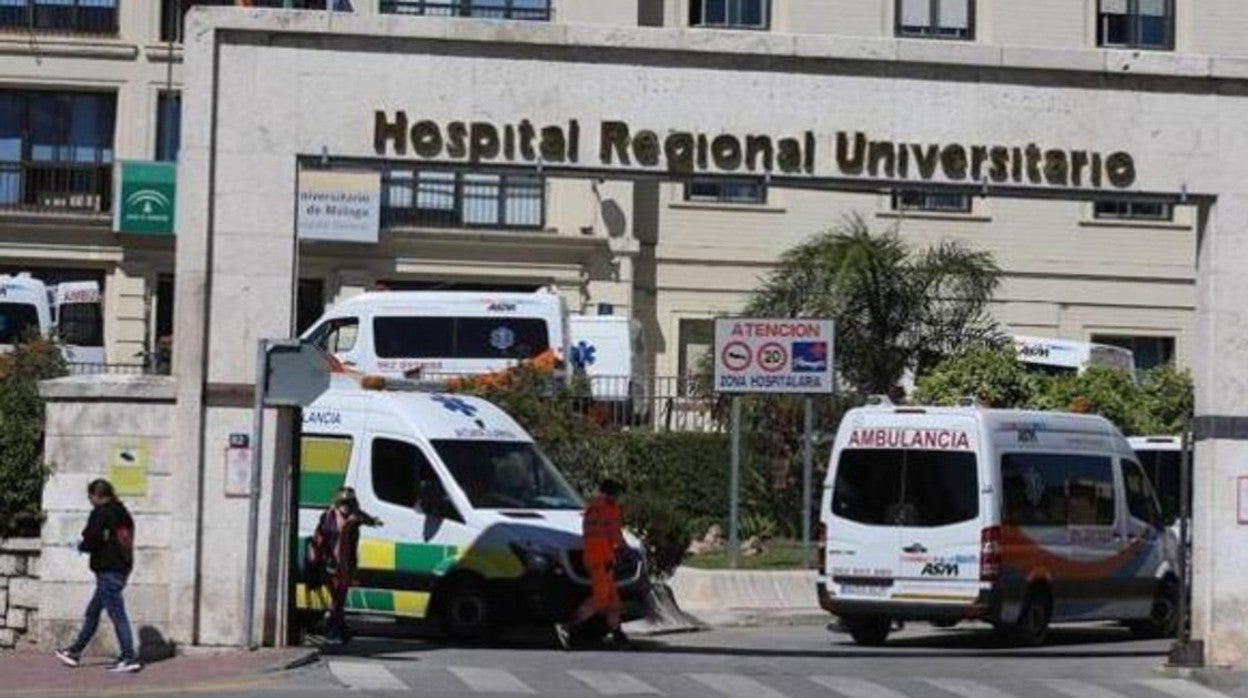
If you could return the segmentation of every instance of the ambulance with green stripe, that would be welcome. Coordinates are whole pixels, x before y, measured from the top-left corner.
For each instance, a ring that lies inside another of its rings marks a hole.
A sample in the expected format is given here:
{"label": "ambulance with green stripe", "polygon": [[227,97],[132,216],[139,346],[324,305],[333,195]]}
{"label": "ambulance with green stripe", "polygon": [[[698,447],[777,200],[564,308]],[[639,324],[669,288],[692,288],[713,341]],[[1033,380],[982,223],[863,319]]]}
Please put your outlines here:
{"label": "ambulance with green stripe", "polygon": [[[382,520],[381,527],[363,528],[359,548],[359,571],[346,603],[349,612],[438,620],[453,637],[463,640],[487,639],[504,627],[564,620],[591,590],[582,559],[582,500],[539,449],[529,434],[496,405],[474,397],[422,391],[409,381],[368,377],[358,381],[337,375],[329,391],[303,411],[299,490],[301,543],[305,546],[338,487],[353,486],[363,509]],[[628,534],[629,553],[615,571],[629,620],[644,616],[648,577],[641,544]],[[329,594],[298,584],[296,591],[297,606],[310,614],[325,609]]]}

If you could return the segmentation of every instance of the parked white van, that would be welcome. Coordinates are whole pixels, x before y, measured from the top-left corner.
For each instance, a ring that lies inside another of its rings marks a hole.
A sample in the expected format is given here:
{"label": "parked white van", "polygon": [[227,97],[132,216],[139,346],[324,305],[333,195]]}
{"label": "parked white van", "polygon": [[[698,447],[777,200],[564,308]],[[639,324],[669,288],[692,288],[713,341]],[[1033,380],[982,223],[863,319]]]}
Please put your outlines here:
{"label": "parked white van", "polygon": [[[591,591],[582,559],[582,500],[521,427],[494,404],[470,396],[360,388],[390,388],[411,382],[367,376],[359,382],[337,375],[328,391],[303,412],[299,494],[299,535],[303,547],[314,532],[320,513],[330,506],[336,489],[344,485],[354,487],[362,508],[384,522],[380,527],[362,529],[359,547],[359,573],[347,601],[348,612],[415,618],[436,617],[456,639],[480,640],[509,625],[564,620]],[[643,617],[648,579],[642,546],[634,536],[625,534],[633,556],[614,570],[628,620]],[[328,594],[311,593],[300,583],[295,598],[300,609],[312,611],[326,609]]]}
{"label": "parked white van", "polygon": [[454,291],[379,291],[360,294],[333,306],[302,336],[339,360],[346,368],[366,374],[402,377],[406,375],[439,376],[475,375],[504,369],[553,349],[561,358],[567,356],[567,309],[561,297],[551,289],[530,293],[501,293]]}
{"label": "parked white van", "polygon": [[1016,641],[1031,644],[1043,643],[1051,621],[1120,620],[1141,633],[1173,633],[1177,614],[1176,542],[1166,529],[1149,481],[1127,442],[1110,422],[1099,416],[977,408],[903,407],[882,404],[848,411],[838,431],[820,508],[826,545],[818,588],[819,605],[838,616],[858,644],[876,645],[885,641],[894,621],[922,620],[944,625],[971,619],[985,620]]}
{"label": "parked white van", "polygon": [[1131,350],[1118,346],[1053,338],[1025,336],[1014,336],[1013,341],[1018,361],[1028,369],[1053,375],[1081,373],[1089,367],[1098,366],[1134,371],[1134,355]]}
{"label": "parked white van", "polygon": [[598,401],[618,403],[635,402],[641,404],[643,383],[641,362],[644,352],[640,323],[625,316],[597,316],[571,315],[570,320],[571,337],[569,351],[570,363],[573,369],[584,374],[589,381],[592,398]]}
{"label": "parked white van", "polygon": [[[1182,438],[1178,436],[1140,436],[1129,438],[1129,442],[1145,472],[1156,490],[1163,518],[1168,521],[1178,522],[1182,511],[1181,503],[1183,458],[1182,453]],[[1190,460],[1187,465],[1189,482],[1188,499],[1188,509],[1190,513],[1192,464]]]}
{"label": "parked white van", "polygon": [[0,275],[0,353],[11,351],[16,341],[30,334],[59,338],[64,356],[73,372],[75,365],[104,364],[105,358],[100,285],[94,281],[65,282],[51,286],[25,272],[14,275]]}

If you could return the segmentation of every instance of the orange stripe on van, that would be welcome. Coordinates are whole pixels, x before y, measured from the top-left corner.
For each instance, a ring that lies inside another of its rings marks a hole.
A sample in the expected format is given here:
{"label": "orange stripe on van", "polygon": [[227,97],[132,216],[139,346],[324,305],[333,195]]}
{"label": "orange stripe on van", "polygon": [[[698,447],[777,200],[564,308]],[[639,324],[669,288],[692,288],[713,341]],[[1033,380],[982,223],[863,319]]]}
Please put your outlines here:
{"label": "orange stripe on van", "polygon": [[1119,575],[1123,569],[1140,555],[1143,541],[1139,539],[1132,540],[1125,550],[1106,558],[1088,561],[1074,560],[1056,554],[1031,538],[1020,527],[1002,526],[1003,561],[1005,566],[1029,579],[1046,576],[1055,578],[1084,581],[1112,578]]}

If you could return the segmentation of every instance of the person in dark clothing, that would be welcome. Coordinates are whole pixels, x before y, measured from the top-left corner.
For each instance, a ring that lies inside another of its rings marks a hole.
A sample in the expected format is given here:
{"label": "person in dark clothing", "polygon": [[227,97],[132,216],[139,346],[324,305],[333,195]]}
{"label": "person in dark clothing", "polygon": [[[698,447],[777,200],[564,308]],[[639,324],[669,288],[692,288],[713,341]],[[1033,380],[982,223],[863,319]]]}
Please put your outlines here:
{"label": "person in dark clothing", "polygon": [[329,620],[329,636],[346,641],[348,636],[345,620],[345,605],[349,589],[354,580],[358,564],[358,546],[361,526],[373,527],[383,525],[380,520],[361,510],[353,488],[343,486],[336,494],[333,506],[322,514],[309,546],[309,564],[326,566],[332,603]]}
{"label": "person in dark clothing", "polygon": [[135,526],[132,518],[125,506],[117,499],[112,484],[103,479],[97,479],[88,484],[88,496],[93,508],[78,545],[79,552],[90,553],[90,568],[96,575],[96,587],[85,613],[84,623],[76,640],[67,647],[56,651],[56,656],[65,664],[72,667],[79,666],[81,654],[96,633],[101,612],[107,612],[114,626],[121,655],[109,671],[117,673],[131,673],[141,669],[135,650],[132,632],[122,593],[132,570]]}

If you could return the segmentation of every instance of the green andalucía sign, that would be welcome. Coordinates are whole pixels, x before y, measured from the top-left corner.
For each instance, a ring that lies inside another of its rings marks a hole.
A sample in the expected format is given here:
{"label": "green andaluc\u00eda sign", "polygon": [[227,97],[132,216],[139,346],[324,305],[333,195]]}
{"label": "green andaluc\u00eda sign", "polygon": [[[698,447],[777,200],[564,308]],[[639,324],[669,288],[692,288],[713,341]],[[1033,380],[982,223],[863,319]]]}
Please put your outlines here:
{"label": "green andaluc\u00eda sign", "polygon": [[176,164],[171,162],[127,161],[120,163],[121,183],[117,219],[117,232],[128,233],[160,235],[173,233],[176,189]]}

